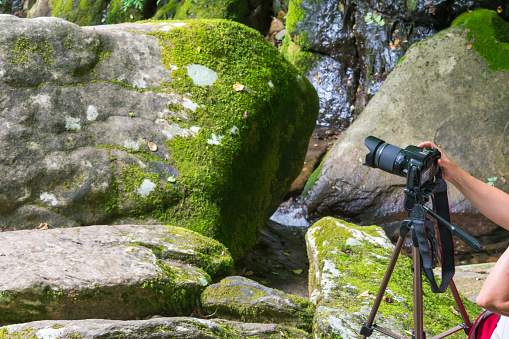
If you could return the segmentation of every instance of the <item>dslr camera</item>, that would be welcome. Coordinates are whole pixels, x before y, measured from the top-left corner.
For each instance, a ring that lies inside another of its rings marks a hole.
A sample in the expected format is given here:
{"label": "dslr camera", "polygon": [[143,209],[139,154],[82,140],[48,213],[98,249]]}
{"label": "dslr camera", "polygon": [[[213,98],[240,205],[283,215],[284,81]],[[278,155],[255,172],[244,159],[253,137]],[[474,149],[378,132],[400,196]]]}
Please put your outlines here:
{"label": "dslr camera", "polygon": [[385,142],[385,141],[373,136],[370,136],[365,139],[365,144],[370,152],[365,156],[366,165],[374,168],[378,168],[389,173],[407,178],[407,182],[411,186],[423,190],[429,187],[434,181],[435,176],[439,173],[438,159],[442,156],[440,152],[437,148],[424,147],[422,148],[410,145],[404,149],[392,145]]}

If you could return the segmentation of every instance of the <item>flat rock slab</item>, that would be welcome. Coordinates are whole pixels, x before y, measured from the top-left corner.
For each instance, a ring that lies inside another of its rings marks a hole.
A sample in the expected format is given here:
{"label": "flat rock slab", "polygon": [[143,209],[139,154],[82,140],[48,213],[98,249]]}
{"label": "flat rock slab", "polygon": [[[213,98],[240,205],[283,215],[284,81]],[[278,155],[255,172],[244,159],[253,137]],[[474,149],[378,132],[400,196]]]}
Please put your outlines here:
{"label": "flat rock slab", "polygon": [[184,317],[180,318],[155,318],[147,320],[134,321],[104,320],[97,319],[70,321],[41,321],[4,327],[0,328],[0,336],[20,338],[50,338],[55,339],[70,338],[161,338],[211,339],[216,338],[269,338],[273,339],[280,338],[309,338],[308,334],[302,331],[275,324],[240,323],[222,320],[209,320]]}
{"label": "flat rock slab", "polygon": [[311,327],[315,309],[313,304],[307,300],[275,289],[269,288],[252,280],[238,276],[232,276],[224,279],[219,283],[209,286],[203,293],[201,299],[202,306],[206,313],[222,318],[229,319],[238,319],[249,322],[258,322],[269,323],[274,322],[311,331]]}
{"label": "flat rock slab", "polygon": [[7,232],[0,233],[0,325],[47,319],[79,319],[94,318],[127,319],[144,318],[154,314],[175,315],[190,314],[204,287],[211,283],[212,278],[227,275],[233,267],[233,262],[226,248],[219,243],[191,231],[177,227],[117,225],[113,226],[94,226],[60,229]]}

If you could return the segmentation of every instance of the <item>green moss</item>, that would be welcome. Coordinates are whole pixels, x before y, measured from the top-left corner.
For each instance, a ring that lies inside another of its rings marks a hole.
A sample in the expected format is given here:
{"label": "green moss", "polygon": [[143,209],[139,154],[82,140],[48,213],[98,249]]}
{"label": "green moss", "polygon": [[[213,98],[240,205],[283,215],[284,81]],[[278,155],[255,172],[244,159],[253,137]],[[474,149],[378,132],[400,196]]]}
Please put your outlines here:
{"label": "green moss", "polygon": [[22,339],[20,338],[27,339],[35,339],[39,338],[37,336],[33,334],[36,331],[33,329],[26,329],[22,331],[10,333],[6,328],[0,330],[0,339]]}
{"label": "green moss", "polygon": [[[387,249],[382,248],[367,241],[363,241],[363,246],[346,246],[346,240],[352,236],[348,229],[337,225],[339,223],[351,228],[364,231],[364,227],[355,226],[333,218],[324,218],[313,226],[317,249],[319,254],[318,263],[322,266],[325,259],[332,261],[339,272],[339,277],[334,281],[337,287],[327,299],[318,301],[318,305],[344,310],[348,312],[357,312],[365,305],[364,298],[358,298],[357,295],[368,289],[372,295],[377,293],[391,254]],[[378,312],[378,316],[397,319],[405,328],[411,331],[413,324],[412,312],[413,308],[413,292],[411,264],[411,259],[400,254],[385,295],[393,299],[393,302],[382,302]],[[436,335],[463,322],[460,316],[456,316],[450,309],[456,305],[452,296],[449,291],[443,294],[432,293],[425,277],[423,283],[424,321],[425,330],[433,335]],[[469,315],[474,318],[481,312],[480,308],[475,304],[463,298],[463,302]],[[374,226],[366,233],[376,236],[378,227]],[[347,292],[346,284],[357,287],[356,292]],[[462,334],[452,335],[452,338],[464,338]],[[349,279],[343,279],[340,277],[347,275]],[[354,253],[347,254],[346,249]]]}
{"label": "green moss", "polygon": [[468,29],[467,40],[472,43],[472,48],[480,54],[489,64],[489,69],[495,72],[504,69],[509,70],[509,24],[499,17],[495,11],[481,9],[474,11],[465,13],[459,16],[452,24],[452,26],[458,26],[462,25],[463,29]]}
{"label": "green moss", "polygon": [[324,158],[318,167],[313,172],[310,176],[303,190],[302,197],[306,197],[308,192],[312,189],[316,182],[320,177],[322,175],[323,163],[325,162],[325,158]]}
{"label": "green moss", "polygon": [[288,34],[282,47],[281,51],[296,68],[300,71],[304,73],[314,66],[313,65],[321,59],[319,55],[315,53],[303,50],[301,46],[297,44],[289,38]]}
{"label": "green moss", "polygon": [[244,1],[234,0],[203,0],[201,1],[187,0],[178,4],[174,19],[179,20],[183,20],[196,18],[205,19],[226,19],[241,22],[243,18],[243,13],[247,13],[248,8],[248,3]]}
{"label": "green moss", "polygon": [[[283,56],[256,31],[242,25],[222,20],[186,21],[187,26],[175,28],[167,32],[152,33],[161,41],[163,63],[169,70],[172,64],[178,68],[172,71],[173,81],[164,86],[173,92],[181,94],[190,93],[194,101],[201,106],[194,111],[187,111],[188,119],[185,126],[201,126],[200,134],[192,138],[177,137],[167,143],[172,150],[172,159],[180,174],[179,183],[186,191],[182,203],[167,211],[168,220],[219,240],[229,248],[235,258],[256,242],[256,235],[266,217],[264,213],[280,193],[278,185],[286,186],[291,184],[288,174],[278,178],[278,172],[297,173],[301,169],[284,167],[289,165],[280,163],[281,154],[295,153],[295,149],[305,149],[304,139],[289,133],[292,128],[301,132],[304,125],[309,126],[310,134],[314,125],[314,111],[303,119],[305,107],[291,96],[297,89],[312,88],[308,82],[298,76],[298,71],[285,60]],[[212,86],[197,86],[188,75],[186,67],[191,64],[199,64],[217,72],[219,77]],[[206,142],[213,136],[223,136],[220,145],[211,145]],[[242,84],[249,90],[235,92],[233,85],[238,82]],[[280,148],[282,135],[295,142],[282,145],[289,151]],[[295,111],[294,117],[281,118],[282,111]],[[238,132],[230,131],[235,126]],[[317,98],[310,97],[311,103]]]}
{"label": "green moss", "polygon": [[122,0],[111,0],[109,4],[109,8],[108,13],[106,20],[106,24],[116,24],[126,22],[133,22],[145,19],[144,18],[142,10],[133,6],[126,9]]}
{"label": "green moss", "polygon": [[43,41],[35,43],[31,43],[28,38],[24,37],[18,37],[17,41],[12,46],[10,51],[12,55],[12,57],[9,61],[14,64],[20,64],[24,67],[29,60],[30,54],[35,55],[42,57],[43,61],[49,68],[54,61],[53,56],[53,48],[48,41]]}

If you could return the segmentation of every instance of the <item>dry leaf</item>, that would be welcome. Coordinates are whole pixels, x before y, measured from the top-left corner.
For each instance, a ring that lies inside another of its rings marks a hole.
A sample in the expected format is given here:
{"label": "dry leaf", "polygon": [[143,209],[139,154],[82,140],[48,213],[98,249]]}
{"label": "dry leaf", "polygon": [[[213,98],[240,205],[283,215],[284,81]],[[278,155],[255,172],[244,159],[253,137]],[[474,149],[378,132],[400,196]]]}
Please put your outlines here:
{"label": "dry leaf", "polygon": [[48,230],[49,228],[47,223],[42,223],[34,229],[38,230]]}
{"label": "dry leaf", "polygon": [[500,13],[503,11],[502,8],[502,6],[500,6],[497,8],[497,12]]}
{"label": "dry leaf", "polygon": [[469,44],[467,47],[467,49],[472,49],[472,44]]}
{"label": "dry leaf", "polygon": [[392,303],[393,301],[393,299],[387,296],[383,296],[382,299],[383,300],[387,302],[388,303]]}
{"label": "dry leaf", "polygon": [[371,291],[367,290],[365,291],[359,295],[358,294],[358,298],[367,297],[369,297],[369,292]]}
{"label": "dry leaf", "polygon": [[460,315],[458,311],[454,306],[450,306],[451,311],[455,316],[459,316]]}
{"label": "dry leaf", "polygon": [[157,145],[154,143],[149,141],[148,144],[149,150],[153,152],[156,152],[158,149]]}
{"label": "dry leaf", "polygon": [[247,271],[247,273],[246,271],[244,275],[246,276],[250,276],[254,274],[254,272],[252,271]]}
{"label": "dry leaf", "polygon": [[197,50],[198,53],[200,53],[202,49],[199,45],[196,50]]}
{"label": "dry leaf", "polygon": [[128,247],[130,248],[126,248],[125,251],[126,252],[132,252],[134,249],[134,247]]}
{"label": "dry leaf", "polygon": [[133,19],[134,19],[134,18],[133,14],[130,14],[130,18]]}
{"label": "dry leaf", "polygon": [[400,39],[396,39],[393,45],[390,45],[391,50],[392,49],[396,49],[396,48],[399,44],[400,43]]}
{"label": "dry leaf", "polygon": [[233,85],[233,87],[235,90],[235,91],[239,92],[244,91],[245,86],[237,82]]}
{"label": "dry leaf", "polygon": [[302,269],[296,269],[298,270],[293,270],[293,273],[300,275],[303,271]]}

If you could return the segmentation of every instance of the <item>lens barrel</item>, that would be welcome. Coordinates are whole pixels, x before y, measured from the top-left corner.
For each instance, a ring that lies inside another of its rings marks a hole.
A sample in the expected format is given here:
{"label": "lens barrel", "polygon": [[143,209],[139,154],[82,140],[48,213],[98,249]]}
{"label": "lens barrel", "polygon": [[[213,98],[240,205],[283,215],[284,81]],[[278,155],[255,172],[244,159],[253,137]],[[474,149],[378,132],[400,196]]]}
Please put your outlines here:
{"label": "lens barrel", "polygon": [[369,137],[365,139],[365,144],[369,150],[369,152],[366,156],[366,164],[371,167],[375,168],[379,168],[383,170],[392,174],[402,175],[400,165],[402,158],[400,153],[404,150],[400,148],[387,143],[383,140],[380,139],[373,136],[369,136]]}

